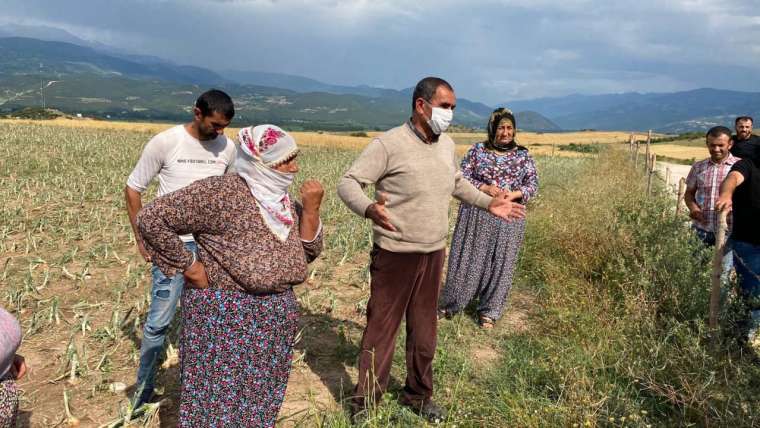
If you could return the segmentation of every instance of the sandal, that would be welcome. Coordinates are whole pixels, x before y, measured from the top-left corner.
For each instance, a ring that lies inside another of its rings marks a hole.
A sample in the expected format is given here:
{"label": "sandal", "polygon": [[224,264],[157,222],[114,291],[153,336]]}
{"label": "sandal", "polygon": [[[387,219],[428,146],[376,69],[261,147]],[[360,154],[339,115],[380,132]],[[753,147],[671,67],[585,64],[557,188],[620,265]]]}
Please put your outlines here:
{"label": "sandal", "polygon": [[495,321],[492,319],[488,317],[484,316],[480,315],[482,316],[479,316],[479,323],[480,327],[486,330],[490,330],[494,328]]}

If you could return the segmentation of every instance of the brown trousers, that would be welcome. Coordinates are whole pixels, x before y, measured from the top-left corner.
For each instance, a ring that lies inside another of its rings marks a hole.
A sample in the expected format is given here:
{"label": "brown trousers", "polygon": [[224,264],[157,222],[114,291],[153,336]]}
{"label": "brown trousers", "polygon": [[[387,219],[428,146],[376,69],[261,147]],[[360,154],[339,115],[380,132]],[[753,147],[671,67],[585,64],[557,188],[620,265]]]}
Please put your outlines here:
{"label": "brown trousers", "polygon": [[371,293],[367,309],[367,325],[363,334],[359,359],[359,376],[354,396],[357,402],[363,403],[365,397],[378,401],[388,384],[397,335],[402,319],[406,315],[406,358],[407,374],[402,402],[414,405],[420,404],[432,396],[433,384],[432,362],[435,354],[437,337],[437,304],[445,253],[444,249],[429,253],[396,253],[374,246],[371,255]]}

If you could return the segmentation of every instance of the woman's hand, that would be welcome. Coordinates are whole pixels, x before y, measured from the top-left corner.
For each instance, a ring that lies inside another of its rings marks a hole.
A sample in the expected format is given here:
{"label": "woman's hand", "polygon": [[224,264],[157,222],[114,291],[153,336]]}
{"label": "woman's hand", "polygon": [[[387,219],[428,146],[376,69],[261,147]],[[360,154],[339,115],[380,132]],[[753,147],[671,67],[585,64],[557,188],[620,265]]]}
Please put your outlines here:
{"label": "woman's hand", "polygon": [[16,354],[14,357],[10,370],[11,375],[15,380],[19,380],[24,377],[28,370],[24,357],[20,355]]}
{"label": "woman's hand", "polygon": [[301,200],[304,212],[311,213],[319,213],[321,202],[324,195],[324,190],[321,184],[315,180],[306,180],[300,188]]}
{"label": "woman's hand", "polygon": [[207,275],[204,264],[197,259],[193,264],[184,271],[185,282],[186,282],[185,286],[188,288],[201,289],[205,289],[209,287],[209,283]]}
{"label": "woman's hand", "polygon": [[492,184],[484,184],[479,187],[479,190],[487,194],[492,197],[495,197],[501,193],[501,189],[497,186]]}

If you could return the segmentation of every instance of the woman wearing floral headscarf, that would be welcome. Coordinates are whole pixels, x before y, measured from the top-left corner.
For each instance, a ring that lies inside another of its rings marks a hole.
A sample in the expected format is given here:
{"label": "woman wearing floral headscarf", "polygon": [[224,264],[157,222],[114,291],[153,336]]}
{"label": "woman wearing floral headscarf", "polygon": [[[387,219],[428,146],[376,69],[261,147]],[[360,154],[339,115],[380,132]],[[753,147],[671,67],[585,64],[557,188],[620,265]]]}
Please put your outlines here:
{"label": "woman wearing floral headscarf", "polygon": [[0,307],[0,428],[11,428],[16,427],[16,423],[18,411],[18,392],[16,382],[24,376],[27,370],[25,359],[16,353],[21,343],[21,330],[18,321],[7,311]]}
{"label": "woman wearing floral headscarf", "polygon": [[[485,211],[461,203],[451,246],[446,283],[439,304],[439,312],[444,316],[449,317],[462,310],[474,299],[478,299],[478,321],[483,328],[490,329],[501,316],[511,287],[518,254],[525,233],[525,219],[506,222]],[[508,198],[525,203],[537,193],[538,179],[535,163],[525,147],[519,146],[514,138],[516,133],[516,122],[511,110],[501,108],[493,111],[488,124],[488,140],[474,145],[467,152],[461,164],[463,175],[482,191],[493,196],[504,191],[508,192]]]}
{"label": "woman wearing floral headscarf", "polygon": [[[319,213],[323,190],[317,181],[306,181],[300,189],[301,204],[291,200],[287,190],[298,170],[296,159],[298,148],[290,135],[272,124],[242,129],[239,134],[240,145],[235,163],[237,174],[205,178],[182,189],[158,198],[139,213],[138,225],[152,259],[165,275],[170,276],[182,271],[188,280],[182,298],[182,330],[180,342],[181,388],[179,426],[192,427],[223,426],[273,427],[284,396],[289,374],[291,357],[299,316],[298,304],[291,287],[306,280],[307,264],[320,253],[322,245],[321,223]],[[179,235],[193,233],[198,246],[197,258],[182,245]]]}

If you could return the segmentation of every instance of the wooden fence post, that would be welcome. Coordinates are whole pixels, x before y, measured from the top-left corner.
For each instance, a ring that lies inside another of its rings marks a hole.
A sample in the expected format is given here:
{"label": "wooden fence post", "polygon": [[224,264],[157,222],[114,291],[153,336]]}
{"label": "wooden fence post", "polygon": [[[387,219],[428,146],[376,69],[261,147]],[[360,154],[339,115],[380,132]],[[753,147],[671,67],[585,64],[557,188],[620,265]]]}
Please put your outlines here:
{"label": "wooden fence post", "polygon": [[652,131],[650,130],[649,129],[646,143],[646,158],[649,159],[651,152],[651,147],[650,149]]}
{"label": "wooden fence post", "polygon": [[656,156],[653,152],[648,163],[647,192],[647,196],[651,195],[652,189],[652,185],[653,177],[655,173],[656,163]]}
{"label": "wooden fence post", "polygon": [[[712,267],[712,284],[710,296],[709,313],[709,324],[710,330],[714,333],[717,328],[717,323],[720,301],[721,278],[723,271],[722,259],[725,253],[725,247],[727,224],[727,211],[723,210],[719,212],[718,219],[717,230],[715,234],[716,239]],[[715,340],[715,335],[712,339]]]}
{"label": "wooden fence post", "polygon": [[629,138],[629,154],[631,154],[633,153],[633,149],[635,138],[633,133],[632,132]]}
{"label": "wooden fence post", "polygon": [[634,163],[635,168],[639,167],[638,166],[639,153],[640,145],[638,141],[637,140],[635,148]]}
{"label": "wooden fence post", "polygon": [[667,190],[668,188],[668,193],[673,190],[671,188],[670,190],[671,178],[671,171],[670,167],[666,167],[665,174],[665,186]]}
{"label": "wooden fence post", "polygon": [[686,179],[682,177],[679,181],[678,189],[678,193],[676,205],[676,215],[680,214],[681,209],[682,205],[682,201],[684,200],[686,188]]}

